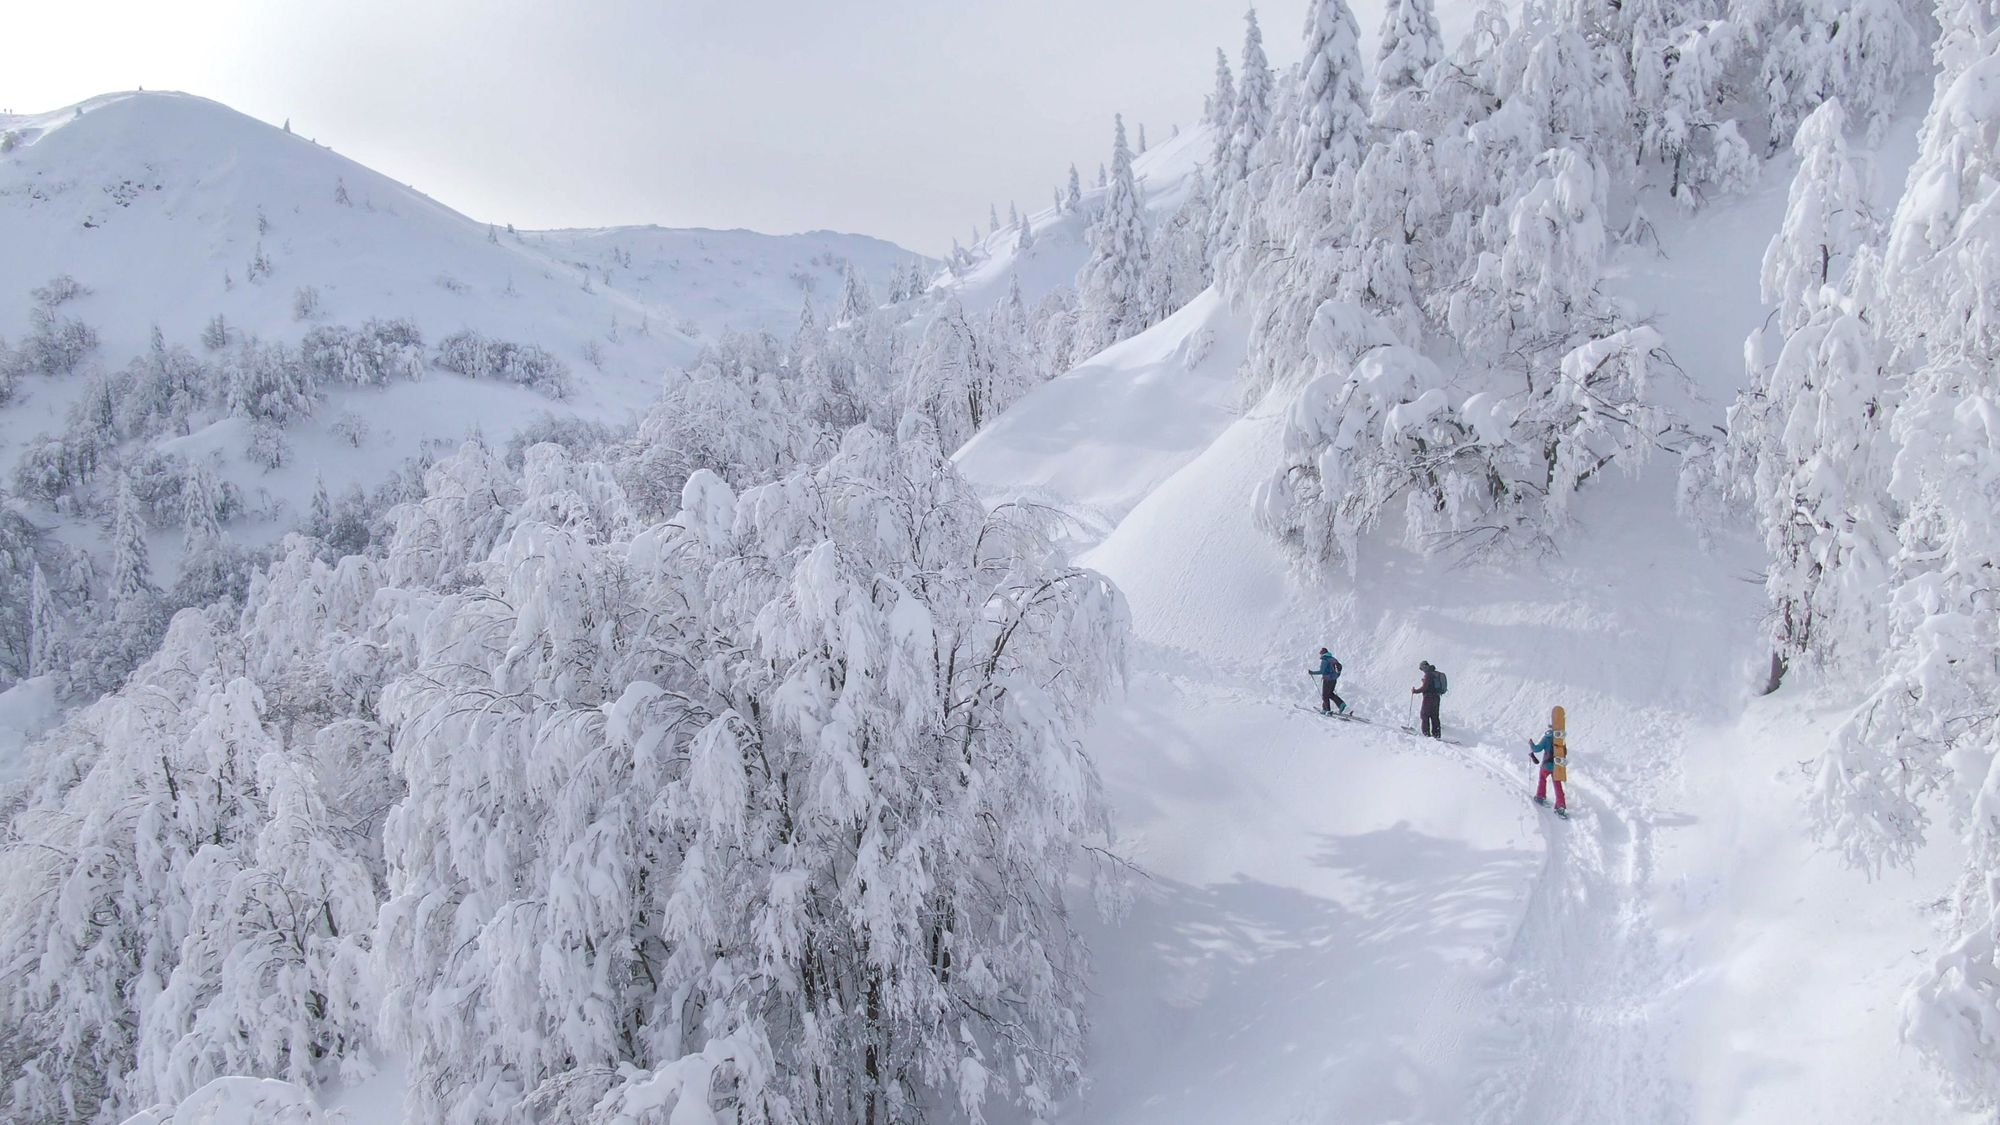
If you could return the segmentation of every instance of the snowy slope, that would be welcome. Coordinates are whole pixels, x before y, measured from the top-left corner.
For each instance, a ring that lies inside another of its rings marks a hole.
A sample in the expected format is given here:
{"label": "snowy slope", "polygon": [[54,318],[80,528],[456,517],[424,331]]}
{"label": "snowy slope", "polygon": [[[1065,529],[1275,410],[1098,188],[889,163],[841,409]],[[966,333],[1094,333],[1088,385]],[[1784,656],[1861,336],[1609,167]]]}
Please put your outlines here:
{"label": "snowy slope", "polygon": [[[1025,253],[1017,248],[1018,230],[1004,228],[970,248],[977,261],[972,268],[956,278],[949,275],[939,284],[940,293],[955,296],[969,309],[984,309],[1004,298],[1016,277],[1029,305],[1059,287],[1073,284],[1090,255],[1087,230],[1108,189],[1094,186],[1087,178],[1080,210],[1064,213],[1051,205],[1026,213],[1034,235],[1034,243]],[[1133,170],[1148,217],[1156,227],[1179,208],[1195,185],[1202,163],[1208,159],[1214,142],[1211,130],[1206,125],[1188,129],[1134,157]]]}
{"label": "snowy slope", "polygon": [[[1109,529],[1083,560],[1111,575],[1129,596],[1142,646],[1130,702],[1105,720],[1093,741],[1132,854],[1153,877],[1132,920],[1098,931],[1095,1084],[1065,1121],[1948,1121],[1934,1082],[1897,1036],[1898,1000],[1917,953],[1934,942],[1908,901],[1923,883],[1903,872],[1872,883],[1813,846],[1800,817],[1798,769],[1832,715],[1812,699],[1753,699],[1763,604],[1756,544],[1726,534],[1706,553],[1673,512],[1674,464],[1589,491],[1577,511],[1581,534],[1556,558],[1458,567],[1374,543],[1355,579],[1301,581],[1250,518],[1249,491],[1276,463],[1283,401],[1261,402],[1232,418],[1219,371],[1182,362],[1196,332],[1213,332],[1218,356],[1240,348],[1245,328],[1210,298],[1032,394],[961,452],[961,468],[997,498],[1027,493],[1078,512],[1080,527]],[[1776,165],[1757,194],[1661,225],[1662,252],[1628,252],[1617,289],[1657,323],[1700,394],[1695,416],[1717,415],[1742,381],[1740,341],[1759,318],[1757,262],[1783,208],[1787,169]],[[1563,825],[1524,803],[1532,778],[1521,742],[1540,733],[1552,703],[1569,708],[1576,819]],[[1416,661],[1428,658],[1452,674],[1445,726],[1468,746],[1428,745],[1394,731],[1409,720]],[[1342,693],[1374,726],[1323,721],[1293,708],[1315,697],[1304,667],[1323,642],[1347,663]],[[1878,158],[1892,191],[1915,125],[1907,119]]]}
{"label": "snowy slope", "polygon": [[[1345,723],[1308,714],[1307,621],[1287,622],[1301,602],[1271,544],[1248,525],[1247,484],[1268,460],[1269,412],[1254,410],[1239,422],[1217,404],[1227,379],[1186,372],[1180,357],[1189,335],[1217,331],[1221,355],[1240,355],[1242,329],[1211,297],[1036,393],[961,453],[962,468],[1003,496],[1025,486],[1052,503],[1069,497],[1117,526],[1086,559],[1126,587],[1142,645],[1129,701],[1104,719],[1091,746],[1109,785],[1126,851],[1149,873],[1132,918],[1093,934],[1098,970],[1094,1083],[1067,1121],[1463,1120],[1499,1024],[1497,983],[1548,858],[1547,827],[1515,797],[1496,751],[1430,744],[1399,731],[1392,700],[1348,697],[1375,725]],[[1119,419],[1078,446],[1046,431],[1071,417]],[[1040,453],[1043,468],[1024,481],[1008,478]],[[1260,659],[1291,639],[1291,655]],[[1357,670],[1363,655],[1338,648]]]}
{"label": "snowy slope", "polygon": [[1040,388],[1010,410],[999,423],[975,436],[957,456],[974,479],[1002,485],[1010,498],[1048,499],[1081,519],[1100,537],[1154,488],[1183,465],[1233,417],[1239,397],[1235,371],[1242,359],[1242,338],[1212,289],[1151,331],[1114,345]]}
{"label": "snowy slope", "polygon": [[838,301],[846,268],[850,264],[878,296],[888,293],[891,276],[918,256],[892,243],[868,236],[822,231],[777,236],[742,230],[673,229],[651,226],[521,232],[522,242],[547,256],[593,273],[608,288],[665,311],[673,326],[710,340],[727,331],[763,331],[786,337],[796,328],[802,304],[808,300],[823,314]]}
{"label": "snowy slope", "polygon": [[28,765],[24,752],[28,744],[58,721],[61,711],[53,678],[44,676],[21,681],[0,693],[0,785],[25,772]]}

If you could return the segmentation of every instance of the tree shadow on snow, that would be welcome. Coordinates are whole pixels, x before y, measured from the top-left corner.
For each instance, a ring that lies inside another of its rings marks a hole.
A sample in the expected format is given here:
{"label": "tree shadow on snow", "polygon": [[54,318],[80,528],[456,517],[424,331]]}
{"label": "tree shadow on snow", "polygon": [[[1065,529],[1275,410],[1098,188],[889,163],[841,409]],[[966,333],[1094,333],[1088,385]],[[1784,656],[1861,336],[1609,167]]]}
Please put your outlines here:
{"label": "tree shadow on snow", "polygon": [[1462,1043],[1494,976],[1494,959],[1510,937],[1540,854],[1526,848],[1482,849],[1399,825],[1359,835],[1321,837],[1308,890],[1244,878],[1200,887],[1165,881],[1149,883],[1126,922],[1091,934],[1098,966],[1091,1089],[1063,1118],[1075,1122],[1356,1121],[1456,1121],[1464,1117]]}

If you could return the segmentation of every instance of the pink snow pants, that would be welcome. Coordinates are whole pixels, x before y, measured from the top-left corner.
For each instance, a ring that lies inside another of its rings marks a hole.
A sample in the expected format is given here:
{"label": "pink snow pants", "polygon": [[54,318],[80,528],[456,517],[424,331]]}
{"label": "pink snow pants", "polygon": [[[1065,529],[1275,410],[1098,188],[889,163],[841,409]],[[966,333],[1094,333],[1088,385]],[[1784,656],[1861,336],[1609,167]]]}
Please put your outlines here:
{"label": "pink snow pants", "polygon": [[[1545,800],[1547,786],[1551,783],[1553,775],[1551,771],[1538,771],[1539,777],[1536,795],[1537,800]],[[1566,808],[1566,802],[1563,781],[1553,781],[1556,795],[1555,807],[1559,809]]]}

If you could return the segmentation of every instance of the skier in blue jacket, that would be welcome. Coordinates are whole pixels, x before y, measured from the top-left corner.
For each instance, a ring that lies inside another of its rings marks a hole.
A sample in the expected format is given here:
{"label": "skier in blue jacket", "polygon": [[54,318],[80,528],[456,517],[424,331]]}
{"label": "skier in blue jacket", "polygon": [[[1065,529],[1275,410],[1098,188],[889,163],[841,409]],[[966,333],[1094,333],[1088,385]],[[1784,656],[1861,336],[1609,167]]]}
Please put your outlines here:
{"label": "skier in blue jacket", "polygon": [[1347,714],[1347,706],[1335,690],[1338,679],[1343,669],[1342,665],[1330,652],[1327,648],[1322,648],[1319,653],[1319,668],[1307,670],[1310,675],[1321,677],[1322,712],[1328,714],[1333,713],[1333,708],[1337,707],[1340,714]]}

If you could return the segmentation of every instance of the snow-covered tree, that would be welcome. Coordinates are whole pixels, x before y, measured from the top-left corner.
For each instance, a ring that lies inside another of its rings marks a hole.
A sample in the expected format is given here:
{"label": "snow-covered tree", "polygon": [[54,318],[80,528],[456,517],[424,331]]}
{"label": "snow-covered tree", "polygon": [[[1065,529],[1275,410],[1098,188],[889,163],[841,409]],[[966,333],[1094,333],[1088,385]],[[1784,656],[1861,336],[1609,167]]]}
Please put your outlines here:
{"label": "snow-covered tree", "polygon": [[[1752,386],[1730,412],[1730,430],[1741,487],[1752,503],[1769,553],[1766,575],[1775,679],[1800,661],[1822,668],[1844,659],[1849,667],[1873,667],[1882,642],[1879,601],[1894,551],[1892,532],[1900,517],[1887,488],[1892,467],[1886,438],[1891,403],[1883,370],[1887,354],[1865,309],[1852,298],[1830,292],[1816,300],[1807,319],[1785,336],[1769,369],[1752,369]],[[1753,337],[1750,356],[1759,359],[1762,341]]]}
{"label": "snow-covered tree", "polygon": [[1352,14],[1342,0],[1315,0],[1308,10],[1305,28],[1305,53],[1288,96],[1281,129],[1273,135],[1263,165],[1232,187],[1223,203],[1226,219],[1210,244],[1224,259],[1218,270],[1239,293],[1251,287],[1261,310],[1254,323],[1248,367],[1255,387],[1296,368],[1309,321],[1320,302],[1332,296],[1351,260],[1353,223],[1345,205],[1353,196],[1353,179],[1367,140],[1368,117],[1362,89],[1358,39]]}
{"label": "snow-covered tree", "polygon": [[1216,134],[1218,149],[1216,163],[1220,162],[1227,143],[1226,135],[1234,114],[1236,98],[1234,81],[1226,51],[1217,47],[1216,54],[1215,87],[1205,102],[1205,118]]}
{"label": "snow-covered tree", "polygon": [[1209,236],[1211,209],[1205,183],[1197,178],[1184,201],[1169,219],[1153,243],[1151,259],[1152,273],[1146,288],[1156,302],[1149,320],[1158,321],[1180,309],[1209,286],[1212,276]]}
{"label": "snow-covered tree", "polygon": [[332,505],[323,475],[316,472],[304,530],[307,535],[322,540],[326,539],[332,531],[333,521]]}
{"label": "snow-covered tree", "polygon": [[1147,287],[1150,271],[1150,239],[1139,191],[1132,172],[1132,159],[1121,115],[1116,118],[1112,164],[1116,170],[1103,207],[1089,233],[1091,254],[1079,277],[1081,310],[1080,347],[1087,353],[1098,351],[1147,327],[1156,303]]}
{"label": "snow-covered tree", "polygon": [[1719,114],[1726,77],[1742,49],[1742,28],[1729,21],[1697,21],[1669,27],[1657,47],[1659,61],[1656,93],[1644,81],[1638,87],[1637,103],[1643,119],[1639,151],[1666,164],[1669,171],[1668,193],[1686,208],[1699,205],[1708,186],[1727,191],[1745,187],[1745,163],[1751,158],[1734,121]]}
{"label": "snow-covered tree", "polygon": [[1985,4],[1941,8],[1940,85],[1923,129],[1920,153],[1890,229],[1876,292],[1883,333],[1893,345],[1889,431],[1896,446],[1888,496],[1901,507],[1892,577],[1879,591],[1890,642],[1875,689],[1822,758],[1814,802],[1820,823],[1862,863],[1909,862],[1937,814],[1963,838],[1966,869],[1952,900],[1949,938],[1927,967],[1905,1011],[1905,1034],[1931,1056],[1958,1094],[1985,1105],[2000,1094],[2000,1067],[1990,1049],[1993,981],[2000,980],[2000,903],[1993,874],[2000,869],[2000,832],[1991,813],[1990,779],[2000,754],[2000,675],[1991,656],[2000,646],[2000,618],[1991,575],[2000,570],[2000,445],[1995,436],[2000,399],[1993,372],[2000,367],[2000,220],[2000,30]]}
{"label": "snow-covered tree", "polygon": [[1058,286],[1040,300],[1030,314],[1032,345],[1038,360],[1038,370],[1046,377],[1053,377],[1070,369],[1081,356],[1078,349],[1078,326],[1079,310],[1075,291],[1068,286]]}
{"label": "snow-covered tree", "polygon": [[149,436],[156,433],[187,434],[196,415],[210,405],[214,376],[186,347],[167,345],[156,325],[147,351],[132,360],[123,373],[124,389],[122,406],[125,417],[124,429],[133,436]]}
{"label": "snow-covered tree", "polygon": [[188,474],[183,492],[183,520],[184,548],[179,576],[175,584],[175,602],[184,605],[198,605],[236,592],[235,567],[219,523],[220,487],[212,470],[205,464],[199,464]]}
{"label": "snow-covered tree", "polygon": [[1565,529],[1573,494],[1605,470],[1640,465],[1672,417],[1651,401],[1651,387],[1660,375],[1660,335],[1649,327],[1626,329],[1585,342],[1554,359],[1553,370],[1535,371],[1526,392],[1464,391],[1434,360],[1398,342],[1380,320],[1352,305],[1328,301],[1317,310],[1308,335],[1318,376],[1297,392],[1288,415],[1282,466],[1256,493],[1257,519],[1309,568],[1357,565],[1360,536],[1393,519],[1406,546],[1424,552],[1485,547],[1519,535],[1540,542]]}
{"label": "snow-covered tree", "polygon": [[1922,58],[1921,40],[1911,21],[1911,12],[1902,0],[1861,0],[1847,3],[1830,0],[1779,0],[1760,5],[1759,31],[1767,38],[1758,81],[1769,117],[1772,148],[1788,141],[1817,106],[1836,98],[1852,109],[1870,140],[1878,139],[1901,88]]}
{"label": "snow-covered tree", "polygon": [[[45,742],[5,846],[11,878],[0,889],[0,955],[21,971],[0,976],[1,1044],[13,1081],[2,1096],[10,1119],[113,1122],[156,1101],[177,1101],[217,1075],[261,1073],[314,1083],[361,1076],[375,1015],[365,956],[379,899],[356,830],[367,831],[365,810],[321,805],[334,762],[289,750],[269,698],[244,673],[288,675],[268,660],[270,639],[282,634],[265,620],[247,621],[240,637],[225,614],[188,611],[177,616],[158,654],[139,668],[126,688],[83,709]],[[302,678],[327,677],[325,649],[372,600],[365,584],[338,597],[330,588],[271,587],[264,615],[297,621],[290,635],[311,639],[310,659],[289,666]],[[367,770],[367,758],[338,762],[343,787]],[[345,789],[364,801],[379,800],[378,791]]]}
{"label": "snow-covered tree", "polygon": [[1367,127],[1366,100],[1363,94],[1358,28],[1345,0],[1314,0],[1308,11],[1305,39],[1305,54],[1300,64],[1298,118],[1293,134],[1291,168],[1299,186],[1330,180],[1338,168],[1358,163]]}
{"label": "snow-covered tree", "polygon": [[35,562],[32,567],[28,599],[28,651],[25,672],[30,677],[48,674],[56,669],[60,657],[62,633],[61,619],[41,565]]}
{"label": "snow-covered tree", "polygon": [[1392,0],[1385,9],[1375,61],[1375,82],[1372,92],[1372,106],[1375,120],[1394,127],[1407,128],[1417,123],[1415,111],[1421,104],[1430,72],[1445,56],[1443,41],[1432,0]]}
{"label": "snow-covered tree", "polygon": [[1219,146],[1215,174],[1218,193],[1242,181],[1249,173],[1253,154],[1269,129],[1273,113],[1274,79],[1263,48],[1261,30],[1253,7],[1245,15],[1246,29],[1238,75],[1235,104],[1229,118],[1226,150]]}
{"label": "snow-covered tree", "polygon": [[834,324],[852,324],[868,319],[876,312],[877,304],[874,297],[851,263],[845,273],[840,303],[834,317]]}
{"label": "snow-covered tree", "polygon": [[1025,342],[1025,310],[1017,311],[1004,301],[983,324],[976,324],[954,297],[929,325],[913,361],[902,399],[904,410],[923,416],[944,448],[955,450],[1032,385],[1036,368]]}
{"label": "snow-covered tree", "polygon": [[[1082,954],[1065,919],[1064,877],[1102,816],[1093,773],[1067,735],[1120,663],[1123,611],[1101,578],[1046,564],[1046,539],[1013,508],[990,514],[919,425],[905,442],[857,429],[832,461],[738,495],[710,473],[690,476],[679,516],[635,536],[622,528],[615,492],[576,504],[583,467],[532,452],[526,517],[497,546],[488,586],[440,601],[419,638],[418,671],[386,694],[400,772],[428,800],[404,802],[389,822],[390,894],[381,929],[393,1032],[412,1060],[411,1112],[441,1122],[488,1120],[530,1108],[563,1119],[654,1109],[694,1118],[714,1104],[764,1122],[913,1119],[926,1104],[977,1114],[988,1100],[1018,1101],[1037,1114],[1076,1080],[1082,1031],[1073,989]],[[519,703],[492,707],[495,681]],[[1056,658],[1071,674],[1044,676]]]}
{"label": "snow-covered tree", "polygon": [[1473,265],[1468,279],[1451,297],[1446,326],[1475,354],[1502,356],[1519,353],[1524,344],[1542,350],[1561,345],[1576,328],[1600,315],[1597,292],[1608,237],[1603,222],[1605,172],[1589,156],[1572,148],[1549,151],[1540,163],[1542,171],[1507,209],[1503,237]]}
{"label": "snow-covered tree", "polygon": [[1344,213],[1346,228],[1331,291],[1336,298],[1367,308],[1390,324],[1400,339],[1421,340],[1430,328],[1429,308],[1438,303],[1432,293],[1458,279],[1470,254],[1471,234],[1464,181],[1471,155],[1465,142],[1427,141],[1423,134],[1404,130],[1370,145],[1352,179],[1351,203]]}
{"label": "snow-covered tree", "polygon": [[1863,166],[1847,152],[1845,137],[1846,118],[1840,101],[1830,99],[1809,115],[1797,131],[1793,146],[1801,163],[1791,185],[1784,225],[1765,252],[1761,275],[1763,300],[1777,309],[1781,330],[1795,331],[1811,313],[1822,290],[1840,281],[1842,268],[1875,231]]}
{"label": "snow-covered tree", "polygon": [[1073,213],[1080,209],[1082,204],[1082,193],[1081,180],[1076,166],[1073,162],[1070,166],[1066,189],[1063,196],[1062,207],[1065,213]]}
{"label": "snow-covered tree", "polygon": [[1880,647],[1878,601],[1893,545],[1886,540],[1897,519],[1886,491],[1889,468],[1885,367],[1889,352],[1861,299],[1843,290],[1844,272],[1873,233],[1861,168],[1846,152],[1842,106],[1829,100],[1809,117],[1793,141],[1800,160],[1783,226],[1767,248],[1762,269],[1763,298],[1775,315],[1746,342],[1750,385],[1730,411],[1727,476],[1758,517],[1771,559],[1766,574],[1773,656],[1772,687],[1797,660],[1824,667],[1841,658],[1866,662]]}
{"label": "snow-covered tree", "polygon": [[290,349],[281,344],[263,344],[252,338],[243,341],[227,361],[228,406],[233,415],[282,427],[296,418],[310,416],[317,404],[317,395],[310,370]]}
{"label": "snow-covered tree", "polygon": [[144,519],[130,476],[120,478],[115,497],[114,510],[109,542],[112,561],[108,592],[115,605],[150,596],[152,589],[149,556]]}

